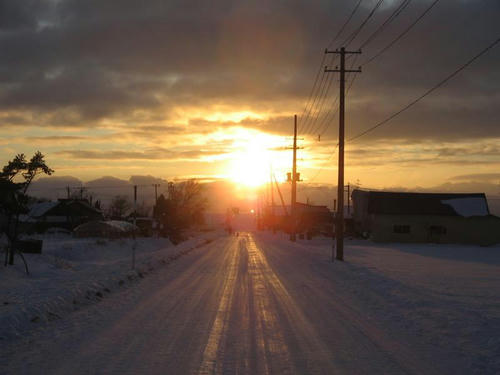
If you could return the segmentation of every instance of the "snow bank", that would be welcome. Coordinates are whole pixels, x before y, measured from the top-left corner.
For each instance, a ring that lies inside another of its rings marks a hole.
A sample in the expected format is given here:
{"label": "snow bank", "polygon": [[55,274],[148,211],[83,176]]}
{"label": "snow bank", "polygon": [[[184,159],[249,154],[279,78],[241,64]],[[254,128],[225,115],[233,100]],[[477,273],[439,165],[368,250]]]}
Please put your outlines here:
{"label": "snow bank", "polygon": [[[172,245],[168,239],[160,238],[138,238],[136,242],[131,238],[110,240],[99,238],[74,238],[66,234],[42,235],[36,237],[44,240],[42,254],[25,254],[31,275],[26,275],[21,259],[17,257],[15,266],[0,267],[0,342],[8,338],[21,335],[36,323],[59,318],[65,314],[89,303],[93,303],[112,291],[138,279],[160,266],[166,264],[219,234],[215,232],[199,234],[176,246]],[[131,271],[132,250],[135,246],[136,254],[136,271]]]}

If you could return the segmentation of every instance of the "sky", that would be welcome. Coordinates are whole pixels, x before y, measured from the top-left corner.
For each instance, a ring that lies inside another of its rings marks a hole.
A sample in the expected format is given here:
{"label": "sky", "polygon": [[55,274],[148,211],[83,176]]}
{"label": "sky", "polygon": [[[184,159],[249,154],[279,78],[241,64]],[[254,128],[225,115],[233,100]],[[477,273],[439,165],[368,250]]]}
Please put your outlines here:
{"label": "sky", "polygon": [[[332,75],[326,100],[308,101],[325,49],[338,47],[362,23],[378,0],[364,0],[338,39],[333,39],[350,15],[356,2],[351,0],[230,1],[226,0],[198,1],[66,0],[0,0],[0,161],[4,164],[20,151],[30,156],[39,149],[58,176],[71,176],[83,182],[109,176],[127,180],[132,176],[152,176],[169,181],[194,177],[209,180],[229,179],[246,186],[258,185],[269,177],[271,165],[279,181],[290,171],[294,113],[299,116],[298,170],[305,184],[336,184],[338,117],[333,112],[338,91],[338,75]],[[346,142],[346,180],[364,187],[406,189],[439,187],[450,190],[485,189],[500,194],[500,46],[495,47],[457,76],[394,120],[352,143]],[[348,64],[363,65],[348,93],[346,104],[346,138],[352,137],[401,109],[500,37],[500,3],[496,0],[440,0],[410,32],[373,62],[363,64],[397,36],[435,0],[414,0]],[[404,0],[384,0],[348,47],[356,51]],[[330,64],[334,54],[328,54],[324,63]]]}

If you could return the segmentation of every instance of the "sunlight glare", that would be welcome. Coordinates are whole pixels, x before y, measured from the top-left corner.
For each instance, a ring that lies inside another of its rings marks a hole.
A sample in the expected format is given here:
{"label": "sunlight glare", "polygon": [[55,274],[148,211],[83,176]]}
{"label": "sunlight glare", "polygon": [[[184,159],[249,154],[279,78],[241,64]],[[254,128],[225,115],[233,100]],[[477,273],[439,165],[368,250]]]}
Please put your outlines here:
{"label": "sunlight glare", "polygon": [[286,173],[284,171],[289,163],[285,150],[282,137],[256,131],[250,131],[242,129],[237,141],[234,142],[235,151],[231,156],[231,162],[229,170],[229,178],[233,181],[245,187],[255,188],[264,185],[270,181],[270,169],[272,165],[276,177],[281,183]]}

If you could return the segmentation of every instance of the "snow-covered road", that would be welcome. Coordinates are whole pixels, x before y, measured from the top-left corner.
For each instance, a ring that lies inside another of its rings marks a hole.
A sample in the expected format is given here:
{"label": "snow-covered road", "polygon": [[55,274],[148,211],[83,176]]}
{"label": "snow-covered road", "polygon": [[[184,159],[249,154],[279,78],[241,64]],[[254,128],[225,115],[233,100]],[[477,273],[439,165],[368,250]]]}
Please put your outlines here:
{"label": "snow-covered road", "polygon": [[65,318],[48,323],[25,338],[12,343],[0,342],[0,373],[17,374],[305,374],[427,374],[468,373],[458,358],[450,358],[448,352],[390,327],[390,322],[374,319],[368,307],[346,290],[342,275],[353,270],[343,263],[332,263],[313,252],[304,251],[288,242],[248,233],[221,238],[181,258],[168,267],[145,279],[135,287],[115,293],[101,302],[71,314]]}

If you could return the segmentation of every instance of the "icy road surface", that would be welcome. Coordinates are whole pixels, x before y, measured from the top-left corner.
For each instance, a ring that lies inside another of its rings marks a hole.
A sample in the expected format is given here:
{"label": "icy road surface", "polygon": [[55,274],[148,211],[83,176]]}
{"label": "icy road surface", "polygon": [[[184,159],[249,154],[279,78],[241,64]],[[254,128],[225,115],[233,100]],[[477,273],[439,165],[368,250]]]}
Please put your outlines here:
{"label": "icy road surface", "polygon": [[386,328],[380,320],[371,318],[360,304],[336,281],[335,268],[341,265],[304,251],[290,251],[290,242],[269,240],[250,233],[244,233],[237,236],[222,238],[193,252],[145,279],[136,286],[113,294],[101,302],[44,325],[24,339],[12,343],[0,342],[0,373],[17,374],[315,374],[430,374],[463,373],[459,362],[446,360],[446,353]]}

